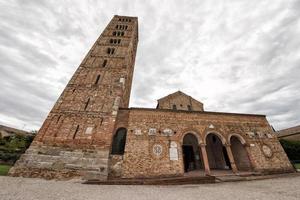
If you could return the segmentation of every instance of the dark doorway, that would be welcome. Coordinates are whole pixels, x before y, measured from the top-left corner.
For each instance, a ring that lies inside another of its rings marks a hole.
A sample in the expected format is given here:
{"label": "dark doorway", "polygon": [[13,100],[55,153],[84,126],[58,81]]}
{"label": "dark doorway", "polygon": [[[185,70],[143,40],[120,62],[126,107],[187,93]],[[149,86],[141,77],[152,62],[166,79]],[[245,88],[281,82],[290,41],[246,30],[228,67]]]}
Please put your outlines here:
{"label": "dark doorway", "polygon": [[186,172],[191,171],[195,169],[195,159],[194,155],[193,146],[188,145],[184,145],[182,146],[183,150],[183,154],[184,166],[184,171]]}
{"label": "dark doorway", "polygon": [[203,168],[203,166],[201,158],[201,153],[199,149],[198,139],[197,138],[194,134],[190,133],[189,133],[184,136],[183,141],[182,150],[183,158],[184,172],[190,172],[188,171],[198,170]]}
{"label": "dark doorway", "polygon": [[207,135],[206,140],[206,150],[207,152],[210,169],[215,169],[219,170],[230,169],[230,162],[226,149],[223,144],[220,138],[215,134],[211,133]]}
{"label": "dark doorway", "polygon": [[226,165],[225,168],[231,169],[231,166],[229,158],[227,152],[226,148],[223,146],[223,154],[225,161]]}

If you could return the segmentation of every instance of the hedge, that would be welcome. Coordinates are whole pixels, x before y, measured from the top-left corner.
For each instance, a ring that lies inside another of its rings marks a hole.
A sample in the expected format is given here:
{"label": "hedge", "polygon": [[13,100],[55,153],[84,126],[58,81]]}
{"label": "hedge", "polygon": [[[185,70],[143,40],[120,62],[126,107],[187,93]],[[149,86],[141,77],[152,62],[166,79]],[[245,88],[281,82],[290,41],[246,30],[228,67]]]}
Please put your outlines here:
{"label": "hedge", "polygon": [[296,161],[300,162],[300,141],[290,141],[282,139],[280,139],[280,142],[285,151],[287,155],[291,161]]}

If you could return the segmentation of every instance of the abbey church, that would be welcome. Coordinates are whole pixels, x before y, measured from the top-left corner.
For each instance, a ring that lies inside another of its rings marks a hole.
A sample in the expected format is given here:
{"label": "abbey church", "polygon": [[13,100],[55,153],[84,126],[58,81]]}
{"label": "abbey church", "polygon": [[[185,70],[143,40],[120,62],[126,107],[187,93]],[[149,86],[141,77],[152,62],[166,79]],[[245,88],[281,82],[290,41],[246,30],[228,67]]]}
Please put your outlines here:
{"label": "abbey church", "polygon": [[213,176],[216,172],[223,171],[235,174],[243,172],[264,173],[275,173],[294,172],[293,168],[267,120],[265,115],[216,112],[205,111],[203,103],[180,91],[168,95],[158,100],[156,108],[129,108],[129,103],[138,39],[138,21],[137,17],[114,16],[88,53],[70,80],[47,117],[30,147],[21,157],[10,171],[10,175],[27,177],[62,178],[81,177],[85,179],[93,179],[104,180],[129,178],[178,177],[191,173],[204,176]]}

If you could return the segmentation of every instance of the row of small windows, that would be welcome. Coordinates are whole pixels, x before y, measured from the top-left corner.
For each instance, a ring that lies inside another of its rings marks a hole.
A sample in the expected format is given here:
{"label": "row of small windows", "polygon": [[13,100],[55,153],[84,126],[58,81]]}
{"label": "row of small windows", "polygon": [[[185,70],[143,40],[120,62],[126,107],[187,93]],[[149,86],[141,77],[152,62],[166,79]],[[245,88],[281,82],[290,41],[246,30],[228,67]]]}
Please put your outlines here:
{"label": "row of small windows", "polygon": [[110,39],[110,43],[113,44],[120,44],[121,40],[122,39]]}
{"label": "row of small windows", "polygon": [[125,18],[119,18],[119,21],[127,22],[131,22],[131,19]]}
{"label": "row of small windows", "polygon": [[112,55],[115,53],[115,49],[113,48],[107,48],[107,54]]}
{"label": "row of small windows", "polygon": [[123,30],[127,30],[128,26],[126,25],[116,25],[116,29]]}
{"label": "row of small windows", "polygon": [[118,31],[114,31],[113,34],[113,36],[124,36],[124,32]]}
{"label": "row of small windows", "polygon": [[[187,105],[188,111],[192,111],[192,109],[190,105]],[[177,110],[177,106],[174,104],[172,107],[173,110]],[[182,105],[181,103],[180,107],[184,106]]]}

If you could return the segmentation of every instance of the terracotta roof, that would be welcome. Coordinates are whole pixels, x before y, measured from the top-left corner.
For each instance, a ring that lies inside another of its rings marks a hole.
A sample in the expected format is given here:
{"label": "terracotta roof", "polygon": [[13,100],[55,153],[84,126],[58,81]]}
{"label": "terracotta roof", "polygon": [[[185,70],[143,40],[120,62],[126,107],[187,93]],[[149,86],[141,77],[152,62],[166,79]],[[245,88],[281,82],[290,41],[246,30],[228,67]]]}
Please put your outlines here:
{"label": "terracotta roof", "polygon": [[277,135],[277,137],[284,137],[292,135],[300,134],[300,125],[297,126],[285,129],[278,131],[276,131]]}

